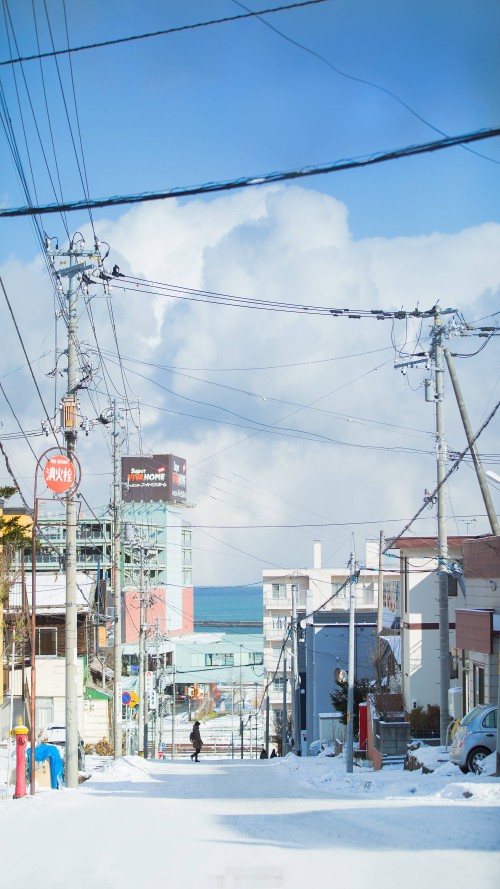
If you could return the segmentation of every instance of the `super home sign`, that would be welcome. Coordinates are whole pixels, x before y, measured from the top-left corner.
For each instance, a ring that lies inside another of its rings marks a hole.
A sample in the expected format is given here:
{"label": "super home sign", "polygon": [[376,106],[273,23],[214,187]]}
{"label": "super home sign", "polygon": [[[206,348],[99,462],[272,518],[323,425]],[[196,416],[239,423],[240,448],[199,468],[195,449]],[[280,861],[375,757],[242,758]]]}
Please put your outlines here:
{"label": "super home sign", "polygon": [[64,493],[74,486],[76,477],[75,472],[75,466],[67,456],[59,454],[47,460],[43,471],[45,484],[51,490],[56,493]]}
{"label": "super home sign", "polygon": [[180,458],[171,454],[163,454],[150,457],[122,457],[122,499],[126,502],[135,502],[144,501],[185,503],[187,498],[186,487],[186,462],[184,458]]}

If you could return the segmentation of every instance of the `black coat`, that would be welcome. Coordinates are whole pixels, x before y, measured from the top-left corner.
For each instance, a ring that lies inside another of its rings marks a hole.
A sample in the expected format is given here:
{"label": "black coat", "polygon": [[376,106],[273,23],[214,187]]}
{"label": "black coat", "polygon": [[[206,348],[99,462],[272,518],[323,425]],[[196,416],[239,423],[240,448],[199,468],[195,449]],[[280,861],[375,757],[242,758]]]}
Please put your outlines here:
{"label": "black coat", "polygon": [[201,750],[203,743],[201,739],[199,727],[198,725],[194,725],[192,732],[193,737],[192,744],[195,749]]}

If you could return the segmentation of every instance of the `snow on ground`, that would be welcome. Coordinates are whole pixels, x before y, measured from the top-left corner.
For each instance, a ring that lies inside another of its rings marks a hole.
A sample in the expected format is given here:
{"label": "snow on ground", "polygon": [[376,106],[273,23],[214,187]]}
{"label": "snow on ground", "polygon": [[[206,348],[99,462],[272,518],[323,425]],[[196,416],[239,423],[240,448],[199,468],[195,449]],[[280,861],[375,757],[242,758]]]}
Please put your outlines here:
{"label": "snow on ground", "polygon": [[198,765],[187,759],[156,762],[128,756],[116,762],[88,757],[91,778],[76,790],[48,791],[23,800],[0,800],[0,836],[2,840],[2,885],[42,889],[90,889],[113,886],[125,889],[160,882],[184,889],[234,889],[302,888],[311,884],[338,881],[352,889],[400,886],[409,889],[447,885],[488,889],[498,886],[500,855],[500,780],[489,776],[463,775],[457,767],[442,762],[431,775],[391,768],[376,772],[363,764],[347,776],[342,758],[297,758],[291,754],[283,760],[202,759]]}

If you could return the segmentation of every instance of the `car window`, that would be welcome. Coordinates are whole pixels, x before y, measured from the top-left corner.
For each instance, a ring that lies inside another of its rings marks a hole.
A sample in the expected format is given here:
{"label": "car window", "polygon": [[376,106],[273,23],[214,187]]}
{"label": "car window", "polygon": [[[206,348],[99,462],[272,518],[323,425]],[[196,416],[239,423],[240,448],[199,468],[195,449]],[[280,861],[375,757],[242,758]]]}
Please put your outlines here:
{"label": "car window", "polygon": [[462,720],[460,724],[464,726],[469,724],[476,718],[483,708],[478,706],[472,709]]}
{"label": "car window", "polygon": [[488,729],[495,729],[497,725],[497,711],[496,709],[489,712],[484,718],[482,724],[483,728]]}

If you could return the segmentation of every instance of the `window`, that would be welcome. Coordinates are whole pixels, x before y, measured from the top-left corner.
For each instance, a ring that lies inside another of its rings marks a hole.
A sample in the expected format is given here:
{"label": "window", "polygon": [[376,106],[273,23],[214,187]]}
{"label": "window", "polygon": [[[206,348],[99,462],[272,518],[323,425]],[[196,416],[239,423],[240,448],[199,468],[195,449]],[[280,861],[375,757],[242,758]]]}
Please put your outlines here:
{"label": "window", "polygon": [[450,651],[450,679],[458,679],[459,673],[459,651],[456,647]]}
{"label": "window", "polygon": [[485,703],[484,696],[484,667],[476,664],[473,664],[473,702],[474,706]]}
{"label": "window", "polygon": [[36,631],[36,656],[57,656],[57,628],[45,628],[39,627]]}
{"label": "window", "polygon": [[54,718],[53,713],[53,698],[40,697],[36,697],[36,725],[42,729],[53,722]]}
{"label": "window", "polygon": [[287,627],[287,618],[283,614],[279,613],[274,613],[276,614],[272,614],[272,630],[285,631]]}
{"label": "window", "polygon": [[276,676],[273,681],[273,691],[275,691],[279,692],[279,691],[283,692],[283,676]]}
{"label": "window", "polygon": [[250,651],[252,652],[248,652],[248,659],[247,663],[250,664],[261,664],[262,662],[262,654],[258,652],[254,652]]}
{"label": "window", "polygon": [[348,585],[344,585],[344,582],[331,581],[331,595],[338,599],[343,600],[348,596],[349,592]]}
{"label": "window", "polygon": [[485,717],[483,721],[482,725],[484,729],[497,729],[497,710],[491,710]]}
{"label": "window", "polygon": [[205,665],[214,667],[215,666],[234,666],[234,653],[218,653],[216,654],[205,654]]}
{"label": "window", "polygon": [[191,567],[182,567],[182,581],[184,586],[192,586],[192,571]]}
{"label": "window", "polygon": [[286,584],[280,583],[272,583],[272,598],[277,599],[286,599],[287,597]]}

